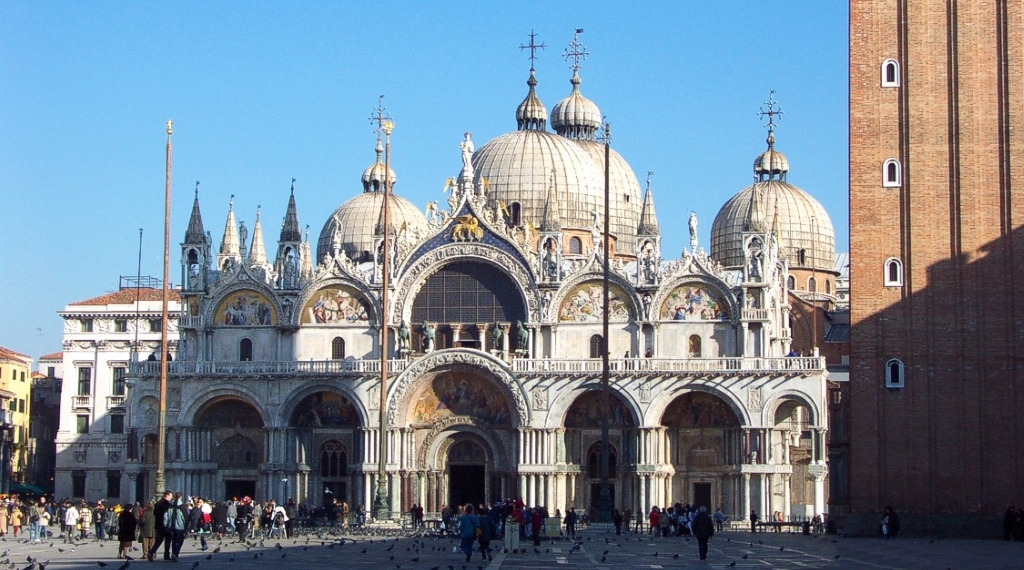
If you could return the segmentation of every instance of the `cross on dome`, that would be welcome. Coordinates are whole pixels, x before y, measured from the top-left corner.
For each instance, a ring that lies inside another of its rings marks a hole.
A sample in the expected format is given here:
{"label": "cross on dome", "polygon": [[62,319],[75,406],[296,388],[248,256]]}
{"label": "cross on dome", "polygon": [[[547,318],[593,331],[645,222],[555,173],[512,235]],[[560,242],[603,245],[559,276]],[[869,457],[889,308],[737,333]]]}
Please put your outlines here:
{"label": "cross on dome", "polygon": [[374,131],[377,135],[378,140],[380,140],[382,132],[386,135],[389,134],[393,126],[393,122],[390,112],[383,104],[384,95],[379,95],[378,106],[374,110],[369,118],[370,124],[376,124]]}
{"label": "cross on dome", "polygon": [[763,104],[767,107],[767,111],[763,105],[757,113],[762,120],[767,116],[768,120],[766,126],[771,133],[774,130],[776,118],[780,119],[784,113],[779,105],[774,100],[774,96],[775,90],[770,90],[769,99]]}
{"label": "cross on dome", "polygon": [[531,29],[531,33],[529,35],[530,41],[528,45],[520,45],[519,50],[529,49],[530,51],[531,71],[534,70],[534,62],[536,59],[536,49],[546,49],[546,43],[536,44],[535,39],[537,34]]}
{"label": "cross on dome", "polygon": [[579,35],[584,32],[582,28],[575,30],[573,42],[566,49],[562,56],[567,62],[572,59],[572,68],[574,72],[579,70],[582,62],[586,60],[589,54],[585,47],[578,39]]}

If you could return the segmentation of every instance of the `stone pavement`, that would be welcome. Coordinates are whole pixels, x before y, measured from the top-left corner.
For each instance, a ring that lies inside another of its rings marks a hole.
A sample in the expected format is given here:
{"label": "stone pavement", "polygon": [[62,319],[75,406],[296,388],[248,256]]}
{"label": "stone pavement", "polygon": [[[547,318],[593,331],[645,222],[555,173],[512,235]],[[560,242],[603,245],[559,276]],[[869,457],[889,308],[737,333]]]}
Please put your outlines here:
{"label": "stone pavement", "polygon": [[[711,539],[708,561],[698,561],[695,539],[616,535],[591,529],[582,533],[577,544],[566,540],[546,541],[536,550],[528,541],[521,553],[498,553],[490,564],[482,563],[478,552],[468,564],[461,553],[452,553],[456,539],[402,535],[312,535],[283,540],[271,539],[245,545],[232,541],[209,540],[205,552],[197,539],[187,539],[179,562],[146,562],[136,548],[130,568],[136,570],[181,568],[191,570],[257,569],[261,568],[317,570],[340,568],[347,570],[493,570],[505,569],[546,570],[634,568],[645,569],[702,568],[762,569],[766,568],[883,569],[1024,569],[1024,544],[998,541],[905,539],[889,540],[780,533],[722,532]],[[117,548],[116,542],[89,540],[72,545],[57,539],[33,545],[9,536],[0,541],[0,567],[15,570],[78,570],[85,569],[128,570],[123,561],[115,559]],[[498,540],[491,547],[503,545]]]}

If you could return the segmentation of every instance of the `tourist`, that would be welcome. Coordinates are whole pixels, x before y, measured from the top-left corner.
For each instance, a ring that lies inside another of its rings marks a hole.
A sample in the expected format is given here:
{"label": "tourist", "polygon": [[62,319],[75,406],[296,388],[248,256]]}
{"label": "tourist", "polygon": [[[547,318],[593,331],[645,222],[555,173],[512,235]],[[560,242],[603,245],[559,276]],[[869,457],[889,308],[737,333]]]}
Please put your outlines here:
{"label": "tourist", "polygon": [[478,516],[479,526],[480,532],[478,536],[479,547],[482,557],[481,561],[492,561],[490,545],[491,540],[495,537],[493,520],[490,515],[489,511],[485,506],[481,506]]}
{"label": "tourist", "polygon": [[117,558],[122,559],[127,558],[135,540],[137,526],[137,522],[130,505],[123,505],[117,519],[117,537],[119,544],[119,548]]}
{"label": "tourist", "polygon": [[64,522],[65,530],[64,537],[66,542],[73,542],[75,533],[77,529],[79,518],[79,513],[74,504],[68,502],[66,505],[63,524]]}
{"label": "tourist", "polygon": [[711,518],[708,516],[706,507],[702,505],[691,523],[692,534],[697,538],[698,544],[699,560],[706,560],[708,549],[708,541],[714,534],[715,530]]}
{"label": "tourist", "polygon": [[11,505],[10,520],[10,524],[12,528],[12,533],[15,538],[17,537],[21,528],[24,515],[20,507],[17,503]]}
{"label": "tourist", "polygon": [[465,555],[467,563],[471,561],[471,557],[473,549],[473,543],[482,531],[480,529],[480,523],[474,512],[472,504],[465,505],[465,514],[459,517],[458,526],[461,543],[461,549]]}
{"label": "tourist", "polygon": [[749,517],[750,522],[751,526],[751,533],[757,533],[756,526],[759,518],[755,510],[752,510]]}
{"label": "tourist", "polygon": [[891,506],[886,506],[883,512],[883,517],[881,523],[881,528],[884,539],[897,538],[900,526],[899,518]]}
{"label": "tourist", "polygon": [[142,545],[142,549],[143,555],[152,562],[153,558],[150,553],[154,543],[154,538],[156,534],[156,519],[154,515],[154,504],[151,499],[145,505],[141,511],[138,519],[139,539]]}
{"label": "tourist", "polygon": [[621,531],[623,523],[624,518],[621,512],[617,509],[613,509],[612,518],[613,524],[615,528],[616,535],[621,535]]}
{"label": "tourist", "polygon": [[714,515],[714,519],[716,530],[720,533],[723,529],[724,521],[725,517],[720,507],[716,509]]}
{"label": "tourist", "polygon": [[174,496],[170,490],[164,492],[163,498],[156,502],[153,508],[153,512],[155,519],[155,537],[153,546],[147,551],[149,561],[154,561],[155,555],[162,544],[164,548],[163,560],[170,560],[171,542],[171,538],[165,526],[165,516],[172,503]]}

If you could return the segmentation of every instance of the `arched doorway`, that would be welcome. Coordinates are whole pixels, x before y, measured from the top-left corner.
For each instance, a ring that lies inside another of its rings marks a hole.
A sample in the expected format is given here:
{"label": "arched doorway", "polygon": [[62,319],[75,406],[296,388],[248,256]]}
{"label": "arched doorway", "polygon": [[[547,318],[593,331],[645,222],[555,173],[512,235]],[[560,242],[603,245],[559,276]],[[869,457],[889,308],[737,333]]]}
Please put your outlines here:
{"label": "arched doorway", "polygon": [[209,433],[213,447],[212,460],[216,463],[223,486],[223,499],[229,499],[233,497],[256,496],[259,465],[264,459],[263,438],[263,420],[257,409],[248,402],[235,398],[228,397],[218,399],[206,404],[196,416],[196,427]]}
{"label": "arched doorway", "polygon": [[447,451],[445,459],[449,484],[448,493],[448,504],[454,508],[458,505],[472,504],[479,505],[486,502],[488,497],[488,456],[485,445],[478,438],[466,435],[461,435],[453,437],[453,442]]}
{"label": "arched doorway", "polygon": [[666,409],[662,417],[662,424],[666,429],[671,461],[674,472],[670,499],[703,506],[711,510],[720,506],[729,514],[740,514],[731,477],[737,463],[742,463],[742,452],[740,422],[735,412],[728,403],[713,394],[702,392],[689,392],[675,398]]}
{"label": "arched doorway", "polygon": [[624,495],[624,470],[619,460],[635,449],[633,432],[636,424],[629,407],[619,394],[611,393],[608,399],[608,410],[604,408],[604,394],[598,390],[591,390],[577,397],[566,412],[564,423],[565,431],[566,461],[577,469],[570,492],[569,503],[578,508],[590,509],[597,506],[601,486],[600,459],[602,448],[602,420],[607,417],[609,421],[609,489],[613,506],[620,508],[632,500]]}
{"label": "arched doorway", "polygon": [[518,416],[506,387],[486,373],[468,365],[449,365],[420,375],[415,388],[405,401],[405,421],[411,431],[408,435],[418,451],[414,470],[402,476],[402,499],[403,511],[415,503],[421,505],[429,512],[439,512],[444,506],[472,501],[475,505],[514,493],[516,467],[510,460],[517,437]]}
{"label": "arched doorway", "polygon": [[360,415],[354,404],[345,396],[334,392],[322,391],[307,395],[296,405],[291,414],[289,425],[302,448],[309,451],[305,458],[309,469],[302,475],[309,478],[308,482],[299,484],[312,489],[307,500],[325,505],[335,501],[348,503],[352,508],[361,501],[365,503],[365,497],[360,497],[359,470],[351,466],[357,465],[362,454],[360,440],[356,435],[362,423]]}

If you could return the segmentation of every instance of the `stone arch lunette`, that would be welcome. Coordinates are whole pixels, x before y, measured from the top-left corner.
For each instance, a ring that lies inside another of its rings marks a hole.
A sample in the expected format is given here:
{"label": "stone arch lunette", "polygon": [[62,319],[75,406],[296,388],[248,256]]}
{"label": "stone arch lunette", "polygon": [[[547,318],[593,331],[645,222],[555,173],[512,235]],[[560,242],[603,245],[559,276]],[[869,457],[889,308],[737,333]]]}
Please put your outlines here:
{"label": "stone arch lunette", "polygon": [[660,285],[653,298],[651,306],[652,314],[650,318],[654,321],[660,320],[660,308],[664,303],[669,295],[678,287],[691,283],[699,284],[704,287],[712,289],[728,304],[729,312],[729,323],[738,324],[742,316],[742,309],[739,305],[735,296],[728,285],[716,277],[709,276],[701,273],[688,273],[674,276]]}
{"label": "stone arch lunette", "polygon": [[[557,427],[564,427],[566,415],[574,403],[585,394],[591,392],[598,392],[602,389],[600,379],[588,379],[570,388],[566,386],[560,388],[550,406],[544,427],[552,428]],[[641,427],[643,419],[642,409],[639,403],[630,392],[611,385],[609,387],[611,394],[619,398],[625,403],[635,427]]]}
{"label": "stone arch lunette", "polygon": [[258,397],[250,391],[245,389],[242,385],[215,385],[203,391],[203,396],[192,401],[189,405],[182,408],[179,412],[177,418],[178,425],[185,426],[193,426],[200,411],[215,401],[223,399],[235,399],[243,401],[252,406],[260,415],[264,428],[273,427],[281,427],[274,424],[274,417],[267,408],[262,405]]}
{"label": "stone arch lunette", "polygon": [[811,414],[811,419],[810,424],[813,426],[824,427],[821,423],[822,416],[820,407],[817,401],[809,397],[805,392],[794,390],[783,390],[783,391],[772,393],[766,400],[762,413],[762,419],[763,425],[768,426],[774,425],[774,417],[778,410],[785,401],[795,401],[807,407]]}
{"label": "stone arch lunette", "polygon": [[[603,273],[588,271],[582,271],[573,275],[560,286],[551,301],[549,312],[549,320],[554,323],[558,323],[558,313],[569,292],[579,285],[587,282],[603,280]],[[627,296],[631,322],[643,320],[644,315],[642,302],[634,286],[618,272],[610,272],[609,283],[619,287]]]}
{"label": "stone arch lunette", "polygon": [[483,373],[504,387],[516,412],[512,428],[529,424],[531,413],[527,403],[527,397],[523,388],[506,365],[492,355],[473,349],[456,348],[431,352],[407,366],[390,387],[387,399],[387,415],[388,425],[393,427],[399,424],[399,412],[405,412],[409,404],[408,400],[424,374],[440,368],[453,368]]}
{"label": "stone arch lunette", "polygon": [[277,416],[278,426],[289,426],[292,415],[297,407],[306,397],[319,392],[329,392],[342,396],[348,400],[359,414],[361,427],[369,426],[370,418],[370,412],[365,406],[366,402],[353,389],[350,383],[338,383],[318,382],[302,386],[293,390],[284,397],[285,404],[280,407]]}
{"label": "stone arch lunette", "polygon": [[679,384],[674,389],[658,390],[656,395],[652,398],[645,420],[645,426],[652,427],[661,426],[664,415],[668,407],[678,398],[690,392],[703,392],[718,398],[727,403],[735,414],[741,426],[752,426],[752,417],[743,402],[738,399],[734,393],[728,390],[722,390],[719,385],[702,379],[692,379],[688,382]]}

